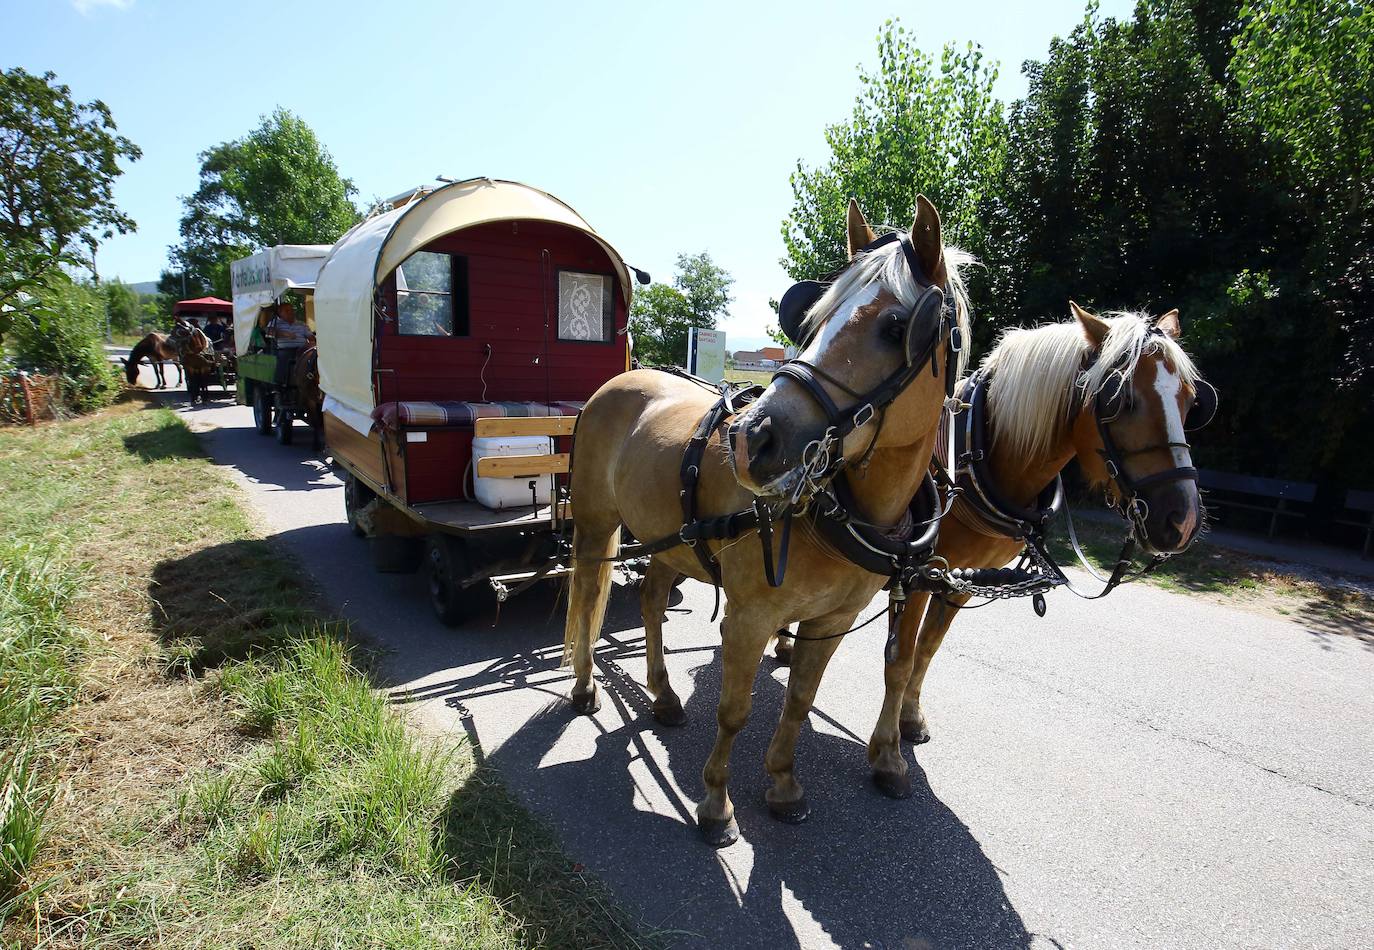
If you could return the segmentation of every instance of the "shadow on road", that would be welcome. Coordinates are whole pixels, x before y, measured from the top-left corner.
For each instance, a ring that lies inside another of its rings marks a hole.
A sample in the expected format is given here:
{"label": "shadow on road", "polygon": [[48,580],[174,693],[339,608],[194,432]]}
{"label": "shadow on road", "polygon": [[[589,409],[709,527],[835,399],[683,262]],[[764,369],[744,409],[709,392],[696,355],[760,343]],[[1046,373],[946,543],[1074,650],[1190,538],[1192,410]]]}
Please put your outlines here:
{"label": "shadow on road", "polygon": [[[597,731],[591,755],[577,741],[572,761],[560,746],[575,719],[565,701],[569,679],[558,676],[563,610],[542,613],[532,602],[510,604],[499,628],[467,627],[438,649],[395,656],[389,666],[400,681],[461,664],[467,674],[396,694],[401,704],[443,699],[473,739],[478,737],[468,705],[532,689],[545,695],[544,703],[486,758],[520,798],[552,821],[570,854],[607,879],[653,926],[679,933],[675,946],[800,947],[814,943],[818,929],[841,947],[1025,947],[1032,939],[1005,894],[999,874],[965,824],[935,796],[920,765],[909,760],[915,793],[906,801],[890,801],[870,786],[864,742],[817,709],[798,744],[799,773],[813,807],[813,819],[800,827],[774,822],[762,802],[768,780],[760,765],[785,693],[768,659],[756,682],[754,716],[734,747],[732,791],[744,841],[721,855],[701,843],[694,824],[694,801],[703,793],[699,774],[713,742],[720,664],[718,648],[681,649],[702,661],[688,672],[695,683],[685,706],[692,722],[684,729],[666,729],[651,718],[645,689],[621,665],[644,657],[636,590],[616,587],[596,662],[605,707],[594,720]],[[799,933],[793,921],[810,917],[815,929]],[[665,636],[673,654],[671,618]]]}

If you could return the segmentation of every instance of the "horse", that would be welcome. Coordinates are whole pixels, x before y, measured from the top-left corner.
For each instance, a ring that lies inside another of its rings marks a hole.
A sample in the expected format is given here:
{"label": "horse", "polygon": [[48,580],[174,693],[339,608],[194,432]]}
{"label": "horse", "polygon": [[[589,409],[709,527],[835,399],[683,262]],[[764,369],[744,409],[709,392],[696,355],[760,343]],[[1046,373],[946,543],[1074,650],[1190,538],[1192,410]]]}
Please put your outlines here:
{"label": "horse", "polygon": [[148,332],[132,349],[128,357],[121,360],[125,368],[126,378],[130,386],[137,385],[138,367],[143,358],[148,358],[157,380],[156,389],[166,388],[166,384],[163,366],[164,362],[172,362],[177,368],[177,386],[182,383],[182,369],[178,353],[174,345],[170,343],[167,336],[156,332]]}
{"label": "horse", "polygon": [[318,355],[317,345],[313,343],[301,350],[292,369],[293,382],[296,404],[306,421],[312,429],[312,443],[315,450],[319,450],[322,442],[323,424],[322,404],[324,397],[319,384]]}
{"label": "horse", "polygon": [[[919,195],[912,227],[878,239],[855,201],[850,201],[846,225],[849,261],[833,283],[803,311],[796,334],[804,349],[729,426],[702,423],[720,394],[682,377],[655,370],[630,371],[608,382],[588,401],[577,422],[570,490],[577,504],[563,661],[576,672],[569,700],[576,713],[593,714],[601,705],[592,673],[594,641],[600,636],[622,525],[638,539],[660,538],[669,545],[651,557],[641,588],[652,715],[663,725],[680,725],[686,717],[667,676],[662,647],[662,620],[670,592],[683,575],[722,586],[728,600],[721,627],[722,677],[715,744],[702,772],[706,793],[696,810],[699,832],[710,846],[726,847],[740,836],[728,787],[731,746],[750,714],[752,686],[761,655],[775,633],[789,622],[800,621],[798,644],[782,714],[765,759],[774,784],[765,797],[774,818],[793,823],[807,819],[809,806],[794,773],[795,744],[829,658],[858,615],[888,579],[843,559],[818,534],[819,518],[800,516],[788,550],[786,527],[774,587],[767,577],[773,566],[773,544],[750,543],[750,535],[770,538],[761,526],[731,540],[711,540],[708,532],[685,547],[684,517],[696,510],[703,519],[751,506],[816,498],[810,480],[819,457],[834,454],[831,481],[851,496],[855,516],[870,525],[912,527],[911,507],[929,463],[948,384],[965,354],[953,338],[968,339],[969,307],[959,269],[971,256],[942,243],[938,211]],[[879,786],[911,787],[899,750],[872,764]],[[700,456],[694,467],[695,493],[683,490],[684,451],[695,439]],[[949,292],[935,309],[924,306],[937,287]]]}
{"label": "horse", "polygon": [[[1216,409],[1215,393],[1178,342],[1182,330],[1176,309],[1154,321],[1142,313],[1119,313],[1103,318],[1087,312],[1071,301],[1069,321],[1006,331],[961,392],[967,398],[972,384],[984,385],[983,434],[957,464],[958,484],[964,487],[941,526],[937,554],[952,564],[976,568],[1005,566],[1023,550],[1027,532],[1046,525],[1053,515],[1060,471],[1075,456],[1089,483],[1106,491],[1118,510],[1133,522],[1134,535],[1146,552],[1161,557],[1186,551],[1204,524],[1204,511],[1185,433],[1208,424]],[[914,744],[930,741],[930,731],[921,703],[921,688],[932,658],[969,594],[915,595],[899,622],[897,658],[885,666],[885,701],[870,742],[870,755],[886,750],[895,731]]]}
{"label": "horse", "polygon": [[215,354],[208,337],[195,324],[178,319],[167,342],[176,350],[181,365],[185,367],[188,395],[192,403],[209,401],[208,388],[217,366]]}

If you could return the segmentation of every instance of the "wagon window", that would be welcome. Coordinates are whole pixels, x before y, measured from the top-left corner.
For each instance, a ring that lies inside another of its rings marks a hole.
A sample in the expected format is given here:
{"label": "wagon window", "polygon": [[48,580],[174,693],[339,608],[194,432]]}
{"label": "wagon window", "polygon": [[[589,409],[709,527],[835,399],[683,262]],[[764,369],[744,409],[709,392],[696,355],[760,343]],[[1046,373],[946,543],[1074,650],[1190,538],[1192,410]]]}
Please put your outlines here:
{"label": "wagon window", "polygon": [[466,259],[450,254],[420,251],[413,255],[397,268],[396,280],[399,333],[405,335],[443,336],[467,336]]}
{"label": "wagon window", "polygon": [[558,338],[565,341],[588,342],[612,342],[614,334],[614,304],[613,300],[614,278],[609,275],[563,271],[558,273]]}

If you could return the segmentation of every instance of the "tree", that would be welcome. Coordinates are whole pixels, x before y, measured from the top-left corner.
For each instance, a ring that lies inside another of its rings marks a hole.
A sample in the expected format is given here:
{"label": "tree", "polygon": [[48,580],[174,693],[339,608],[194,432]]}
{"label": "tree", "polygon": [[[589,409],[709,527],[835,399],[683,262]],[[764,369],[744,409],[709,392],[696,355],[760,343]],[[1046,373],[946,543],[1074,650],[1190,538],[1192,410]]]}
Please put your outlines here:
{"label": "tree", "polygon": [[141,302],[138,293],[129,285],[116,280],[105,282],[102,286],[107,324],[111,331],[123,333],[132,333],[139,326],[142,316]]}
{"label": "tree", "polygon": [[51,71],[37,77],[18,67],[0,73],[0,307],[20,308],[63,266],[90,267],[98,242],[115,234],[133,232],[136,223],[118,209],[113,199],[112,184],[121,173],[120,160],[135,161],[141,156],[139,148],[118,133],[109,108],[100,100],[76,104],[67,86],[56,83]]}
{"label": "tree", "polygon": [[1006,149],[1006,127],[1001,104],[991,94],[998,70],[973,43],[961,51],[947,44],[937,59],[922,52],[902,25],[889,19],[878,33],[878,71],[859,70],[860,90],[849,121],[826,126],[824,135],[832,155],[824,165],[811,170],[799,162],[790,178],[794,205],[782,228],[786,252],[782,265],[794,279],[814,278],[838,268],[846,259],[845,216],[848,199],[856,197],[870,220],[909,228],[917,194],[925,194],[940,211],[944,233],[951,240],[980,255],[987,241],[986,220],[995,200]]}
{"label": "tree", "polygon": [[244,138],[222,143],[201,153],[200,186],[194,194],[183,199],[184,211],[180,224],[181,244],[171,249],[177,282],[184,270],[188,285],[228,298],[230,294],[229,262],[262,247],[280,244],[332,243],[360,219],[358,211],[350,199],[357,192],[351,180],[341,177],[332,157],[303,120],[280,107]]}
{"label": "tree", "polygon": [[732,299],[729,292],[734,281],[728,272],[714,263],[706,251],[695,255],[680,254],[677,259],[677,273],[671,286],[657,282],[636,294],[629,316],[637,360],[647,365],[685,365],[690,327],[714,328],[717,319],[725,314]]}

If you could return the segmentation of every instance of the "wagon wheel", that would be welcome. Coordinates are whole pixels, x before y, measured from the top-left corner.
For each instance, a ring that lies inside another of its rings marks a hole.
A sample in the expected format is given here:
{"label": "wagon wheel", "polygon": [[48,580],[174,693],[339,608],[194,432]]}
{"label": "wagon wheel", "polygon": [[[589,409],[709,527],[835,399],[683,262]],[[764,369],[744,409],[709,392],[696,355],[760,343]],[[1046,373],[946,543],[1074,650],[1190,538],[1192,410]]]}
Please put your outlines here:
{"label": "wagon wheel", "polygon": [[438,619],[447,626],[457,626],[466,620],[481,614],[494,602],[494,595],[489,585],[482,581],[464,589],[461,583],[475,572],[470,552],[462,539],[454,536],[436,533],[430,536],[426,545],[425,562],[431,605]]}
{"label": "wagon wheel", "polygon": [[267,435],[272,432],[273,422],[273,400],[271,392],[261,384],[254,384],[253,389],[252,406],[253,410],[254,430],[261,435]]}
{"label": "wagon wheel", "polygon": [[344,496],[346,519],[351,530],[357,537],[365,537],[365,532],[358,521],[358,513],[377,496],[370,487],[358,480],[353,473],[349,472],[345,475],[344,490]]}
{"label": "wagon wheel", "polygon": [[274,420],[276,440],[280,445],[291,445],[293,436],[294,409],[284,392],[277,401],[277,407]]}

